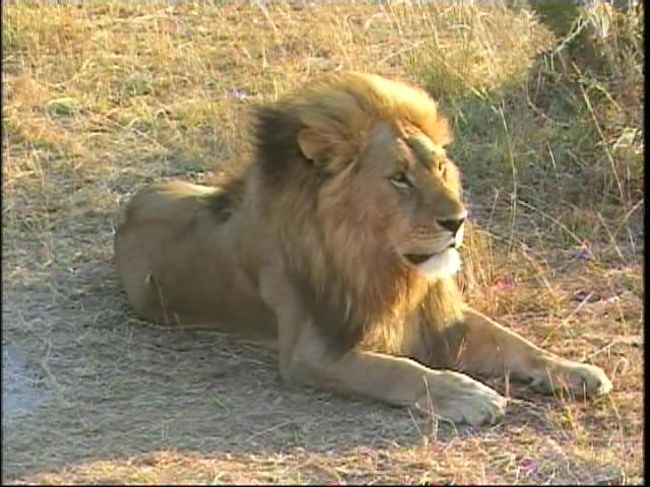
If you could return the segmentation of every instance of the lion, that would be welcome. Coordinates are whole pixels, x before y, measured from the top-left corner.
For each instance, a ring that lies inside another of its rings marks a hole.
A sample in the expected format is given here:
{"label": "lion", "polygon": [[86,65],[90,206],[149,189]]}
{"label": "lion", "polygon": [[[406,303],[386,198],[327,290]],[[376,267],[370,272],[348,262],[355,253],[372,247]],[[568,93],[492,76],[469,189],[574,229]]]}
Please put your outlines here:
{"label": "lion", "polygon": [[459,168],[445,152],[453,134],[435,102],[424,90],[410,84],[366,73],[336,72],[315,80],[294,93],[254,110],[255,155],[242,173],[218,188],[177,181],[154,184],[138,192],[127,205],[126,218],[115,234],[115,250],[118,272],[132,307],[143,320],[182,326],[212,326],[220,330],[273,341],[277,350],[280,376],[284,381],[370,398],[396,406],[408,407],[449,420],[477,425],[492,422],[504,413],[507,399],[480,379],[503,376],[530,383],[535,390],[547,393],[561,391],[592,396],[608,393],[613,386],[602,369],[562,358],[540,348],[465,304],[454,276],[461,266],[460,249],[467,212],[462,200]]}

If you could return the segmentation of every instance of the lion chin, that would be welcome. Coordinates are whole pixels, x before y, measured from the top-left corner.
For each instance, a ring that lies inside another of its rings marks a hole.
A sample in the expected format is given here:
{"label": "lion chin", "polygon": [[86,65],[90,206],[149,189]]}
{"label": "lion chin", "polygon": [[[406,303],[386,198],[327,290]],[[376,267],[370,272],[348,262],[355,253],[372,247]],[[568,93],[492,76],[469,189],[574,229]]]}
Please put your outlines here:
{"label": "lion chin", "polygon": [[410,264],[415,267],[418,273],[429,282],[436,281],[443,278],[450,277],[457,273],[461,267],[461,260],[459,251],[452,247],[432,255],[421,262],[414,264],[408,259]]}

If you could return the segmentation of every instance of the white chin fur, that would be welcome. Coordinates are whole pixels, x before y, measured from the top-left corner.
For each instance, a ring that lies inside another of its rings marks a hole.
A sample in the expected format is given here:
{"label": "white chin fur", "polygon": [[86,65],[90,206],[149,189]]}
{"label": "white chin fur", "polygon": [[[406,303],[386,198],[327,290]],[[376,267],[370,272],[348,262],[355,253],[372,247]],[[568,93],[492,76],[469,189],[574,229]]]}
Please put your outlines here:
{"label": "white chin fur", "polygon": [[451,276],[459,271],[461,264],[460,253],[454,248],[450,248],[431,257],[427,260],[417,266],[417,270],[423,277],[429,281],[432,281]]}

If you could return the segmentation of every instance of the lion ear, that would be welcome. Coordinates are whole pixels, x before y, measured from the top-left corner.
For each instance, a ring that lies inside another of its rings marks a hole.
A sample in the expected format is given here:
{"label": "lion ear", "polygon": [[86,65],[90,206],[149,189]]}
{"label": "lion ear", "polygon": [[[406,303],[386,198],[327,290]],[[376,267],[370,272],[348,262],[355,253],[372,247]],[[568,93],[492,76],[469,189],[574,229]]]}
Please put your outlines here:
{"label": "lion ear", "polygon": [[297,142],[304,157],[311,161],[317,162],[322,159],[323,155],[326,153],[327,145],[326,141],[324,140],[322,136],[312,129],[308,128],[302,128],[297,135]]}

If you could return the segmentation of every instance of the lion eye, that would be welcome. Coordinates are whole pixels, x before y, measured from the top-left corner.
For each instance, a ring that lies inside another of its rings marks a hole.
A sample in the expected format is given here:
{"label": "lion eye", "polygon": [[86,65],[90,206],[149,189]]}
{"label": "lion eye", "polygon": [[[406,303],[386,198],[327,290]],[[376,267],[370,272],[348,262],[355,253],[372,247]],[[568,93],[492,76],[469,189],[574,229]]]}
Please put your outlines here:
{"label": "lion eye", "polygon": [[446,165],[445,161],[441,159],[437,163],[437,167],[440,174],[444,177],[446,172]]}
{"label": "lion eye", "polygon": [[400,173],[390,178],[390,182],[397,188],[403,190],[413,187],[412,183],[404,173]]}

